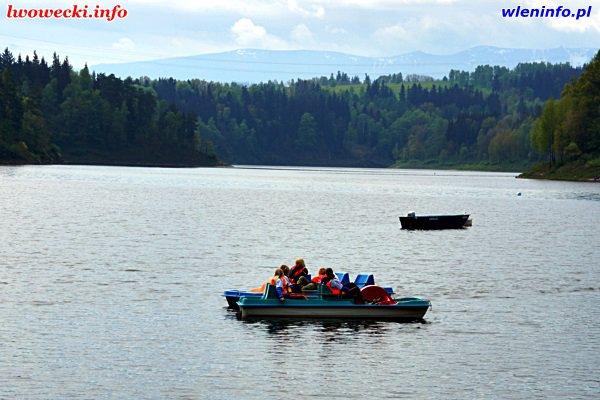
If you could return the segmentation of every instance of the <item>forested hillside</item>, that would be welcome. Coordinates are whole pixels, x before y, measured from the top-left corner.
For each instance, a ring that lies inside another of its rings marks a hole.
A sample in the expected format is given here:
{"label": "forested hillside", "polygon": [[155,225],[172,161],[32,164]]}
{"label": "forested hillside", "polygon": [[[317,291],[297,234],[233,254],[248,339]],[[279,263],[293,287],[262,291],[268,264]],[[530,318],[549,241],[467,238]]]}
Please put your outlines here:
{"label": "forested hillside", "polygon": [[404,77],[400,74],[380,77],[372,81],[369,77],[359,78],[340,73],[335,76],[293,81],[288,84],[274,82],[252,85],[222,84],[198,80],[178,81],[172,79],[144,80],[141,84],[155,91],[160,98],[177,105],[180,110],[198,114],[200,136],[214,143],[216,155],[231,163],[305,165],[402,166],[433,166],[473,164],[488,168],[519,168],[538,160],[540,156],[531,147],[530,133],[534,119],[540,112],[546,99],[559,96],[565,84],[581,73],[581,69],[562,64],[533,63],[520,65],[512,70],[502,67],[480,66],[474,72],[450,71],[448,77],[438,81],[418,75]]}
{"label": "forested hillside", "polygon": [[62,60],[55,54],[50,65],[34,53],[32,58],[18,56],[16,60],[7,48],[0,57],[0,163],[18,164],[25,163],[58,163],[62,162],[92,164],[190,166],[217,165],[217,158],[206,150],[207,145],[200,139],[194,114],[180,112],[175,106],[157,98],[153,91],[139,85],[130,79],[122,80],[112,76],[90,74],[87,67],[78,73],[73,71],[67,59]]}
{"label": "forested hillside", "polygon": [[[215,165],[218,158],[229,163],[293,165],[455,167],[494,169],[524,169],[543,159],[548,147],[532,147],[531,133],[540,131],[536,118],[555,103],[548,99],[559,97],[565,85],[581,75],[582,69],[565,64],[525,63],[511,70],[504,67],[480,66],[473,72],[452,70],[441,80],[415,74],[404,76],[400,73],[376,78],[351,76],[344,73],[312,79],[244,85],[191,80],[128,78],[123,80],[110,75],[90,73],[87,67],[78,72],[73,71],[66,58],[62,61],[55,55],[50,65],[36,56],[15,59],[7,49],[0,58],[0,161],[6,163],[41,163],[58,162],[133,165]],[[585,127],[576,139],[564,139],[577,127],[563,124],[552,137],[552,162],[560,162],[566,157],[594,153],[593,123],[593,100],[587,98],[590,79],[586,78],[587,86],[576,82],[566,88],[567,95],[554,107],[575,110],[562,116]]]}
{"label": "forested hillside", "polygon": [[546,162],[538,166],[523,176],[565,179],[600,180],[600,51],[578,79],[565,87],[561,97],[557,100],[551,99],[547,101],[540,117],[535,121],[532,135],[533,143],[537,150],[545,155]]}

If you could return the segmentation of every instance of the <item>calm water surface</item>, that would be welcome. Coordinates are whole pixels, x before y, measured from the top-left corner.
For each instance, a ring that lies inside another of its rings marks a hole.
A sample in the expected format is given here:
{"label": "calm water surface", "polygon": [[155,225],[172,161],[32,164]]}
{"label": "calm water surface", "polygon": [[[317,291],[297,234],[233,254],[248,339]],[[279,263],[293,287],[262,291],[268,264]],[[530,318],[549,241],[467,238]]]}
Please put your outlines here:
{"label": "calm water surface", "polygon": [[[516,180],[513,174],[430,171],[342,169],[159,169],[69,166],[0,167],[0,398],[170,398],[261,399],[293,396],[335,398],[599,398],[600,389],[600,184]],[[424,323],[288,322],[242,322],[224,308],[223,289],[255,286],[271,274],[275,267],[303,255],[311,270],[322,265],[353,273],[373,272],[380,283],[396,287],[399,294],[429,297],[434,305]],[[397,216],[413,210],[422,213],[472,213],[473,228],[458,231],[416,232],[401,231]]]}

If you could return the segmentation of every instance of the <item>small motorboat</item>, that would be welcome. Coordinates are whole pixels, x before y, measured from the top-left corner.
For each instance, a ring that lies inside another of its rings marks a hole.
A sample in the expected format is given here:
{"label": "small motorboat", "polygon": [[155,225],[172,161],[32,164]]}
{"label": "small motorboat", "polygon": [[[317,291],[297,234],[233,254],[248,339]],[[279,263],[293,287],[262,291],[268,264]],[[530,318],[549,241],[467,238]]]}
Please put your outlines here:
{"label": "small motorboat", "polygon": [[449,215],[440,215],[418,216],[413,212],[404,217],[399,217],[402,229],[413,230],[430,230],[453,229],[461,229],[472,225],[472,219],[469,218],[469,214]]}
{"label": "small motorboat", "polygon": [[[224,291],[223,295],[226,299],[229,308],[238,310],[238,305],[237,303],[240,299],[245,297],[254,298],[260,298],[263,296],[263,292],[257,292],[233,289]],[[353,282],[360,288],[369,285],[375,285],[375,280],[373,274],[358,274]],[[348,284],[350,281],[350,277],[348,273],[342,272],[338,272],[336,274],[342,284]],[[310,291],[303,291],[301,294],[309,298],[317,297],[317,290],[312,290]],[[389,287],[383,287],[390,296],[394,294],[393,288]]]}
{"label": "small motorboat", "polygon": [[387,293],[385,289],[375,285],[364,286],[361,291],[365,304],[358,304],[352,299],[342,298],[332,295],[324,285],[319,285],[318,296],[310,297],[286,298],[283,302],[277,298],[275,288],[268,283],[264,294],[260,297],[241,297],[238,303],[242,319],[255,318],[298,318],[379,320],[406,321],[415,321],[423,318],[431,305],[429,300],[414,297],[394,299]]}

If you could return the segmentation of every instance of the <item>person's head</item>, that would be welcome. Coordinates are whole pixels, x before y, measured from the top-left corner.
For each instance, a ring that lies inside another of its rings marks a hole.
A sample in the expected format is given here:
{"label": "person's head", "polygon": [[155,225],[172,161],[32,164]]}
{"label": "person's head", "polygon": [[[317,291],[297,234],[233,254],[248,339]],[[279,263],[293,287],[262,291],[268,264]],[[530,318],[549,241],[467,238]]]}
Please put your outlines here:
{"label": "person's head", "polygon": [[277,268],[274,273],[274,276],[281,277],[283,275],[283,271],[279,268]]}
{"label": "person's head", "polygon": [[325,272],[325,274],[328,278],[333,279],[335,278],[335,275],[332,269],[333,268],[327,268]]}
{"label": "person's head", "polygon": [[326,268],[322,267],[319,270],[318,274],[319,276],[326,275]]}
{"label": "person's head", "polygon": [[282,270],[284,275],[288,276],[290,269],[287,265],[281,265],[280,268]]}
{"label": "person's head", "polygon": [[305,263],[303,259],[301,258],[300,258],[295,261],[295,267],[298,268],[305,268]]}

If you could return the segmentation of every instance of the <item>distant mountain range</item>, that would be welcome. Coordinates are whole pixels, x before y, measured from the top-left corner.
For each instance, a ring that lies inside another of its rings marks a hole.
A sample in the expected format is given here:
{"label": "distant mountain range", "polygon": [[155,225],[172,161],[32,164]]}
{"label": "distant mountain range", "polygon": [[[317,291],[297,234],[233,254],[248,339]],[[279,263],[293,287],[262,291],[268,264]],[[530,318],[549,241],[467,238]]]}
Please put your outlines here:
{"label": "distant mountain range", "polygon": [[100,64],[91,67],[97,72],[112,73],[121,77],[133,77],[148,76],[152,78],[171,77],[178,79],[191,79],[195,78],[223,82],[257,83],[272,80],[286,81],[299,78],[304,79],[321,76],[327,76],[338,71],[346,72],[351,76],[358,75],[362,78],[365,73],[373,78],[390,73],[416,74],[427,75],[438,78],[445,76],[452,69],[472,71],[479,65],[499,65],[514,68],[518,63],[542,61],[554,63],[569,62],[573,65],[581,65],[590,61],[598,50],[593,48],[516,49],[480,46],[453,54],[437,55],[420,52],[413,52],[391,57],[365,57],[336,52],[304,50],[267,50],[245,49],[218,53],[117,64]]}

